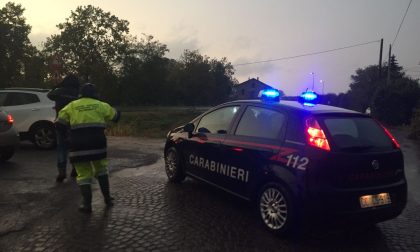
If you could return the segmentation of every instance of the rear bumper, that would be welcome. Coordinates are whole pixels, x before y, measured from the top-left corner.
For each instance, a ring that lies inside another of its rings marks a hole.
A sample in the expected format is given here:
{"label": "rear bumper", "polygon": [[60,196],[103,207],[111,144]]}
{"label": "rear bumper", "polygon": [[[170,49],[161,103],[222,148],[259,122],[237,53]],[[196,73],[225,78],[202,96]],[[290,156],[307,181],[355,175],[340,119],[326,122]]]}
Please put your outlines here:
{"label": "rear bumper", "polygon": [[19,142],[19,135],[15,129],[13,128],[11,128],[5,132],[1,132],[0,135],[0,147],[3,148],[8,148],[12,147],[15,148],[18,146]]}
{"label": "rear bumper", "polygon": [[[308,192],[307,196],[304,201],[304,211],[310,215],[314,214],[329,217],[335,217],[364,222],[379,222],[391,219],[396,217],[402,212],[406,205],[407,199],[407,184],[405,178],[397,182],[381,186],[345,189],[331,188]],[[389,193],[391,198],[391,204],[368,208],[361,208],[359,200],[360,196],[378,194],[381,193]]]}

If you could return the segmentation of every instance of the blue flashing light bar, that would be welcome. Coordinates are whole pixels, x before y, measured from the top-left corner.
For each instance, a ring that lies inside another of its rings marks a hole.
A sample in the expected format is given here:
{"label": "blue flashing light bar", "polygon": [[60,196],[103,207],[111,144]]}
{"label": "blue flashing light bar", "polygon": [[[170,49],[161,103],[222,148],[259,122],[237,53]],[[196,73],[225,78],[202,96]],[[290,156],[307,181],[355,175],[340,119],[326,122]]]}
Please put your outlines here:
{"label": "blue flashing light bar", "polygon": [[302,104],[305,106],[312,107],[313,107],[317,104],[305,102]]}
{"label": "blue flashing light bar", "polygon": [[318,95],[313,91],[306,91],[301,94],[298,100],[299,100],[299,102],[306,106],[315,106],[318,102]]}
{"label": "blue flashing light bar", "polygon": [[260,91],[259,96],[260,99],[264,101],[268,101],[277,102],[280,100],[280,92],[278,90],[274,89],[268,89]]}

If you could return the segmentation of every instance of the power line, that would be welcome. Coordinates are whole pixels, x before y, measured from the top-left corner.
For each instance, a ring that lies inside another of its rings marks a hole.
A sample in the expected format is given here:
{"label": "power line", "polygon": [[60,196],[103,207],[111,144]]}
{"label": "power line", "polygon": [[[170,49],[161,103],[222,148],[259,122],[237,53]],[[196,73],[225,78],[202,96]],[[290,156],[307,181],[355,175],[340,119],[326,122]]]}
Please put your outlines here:
{"label": "power line", "polygon": [[409,4],[408,5],[402,20],[400,24],[395,37],[392,43],[392,47],[394,47],[394,44],[399,34],[401,28],[404,22],[404,21],[409,9],[412,2],[412,0],[410,0]]}
{"label": "power line", "polygon": [[322,51],[298,55],[280,58],[267,60],[258,61],[243,63],[232,65],[235,66],[239,66],[255,64],[271,62],[276,61],[287,60],[302,57],[315,55],[320,54],[327,53],[335,51],[342,50],[355,47],[376,43],[380,42],[380,40],[377,40],[373,41],[357,44],[352,45],[338,48]]}

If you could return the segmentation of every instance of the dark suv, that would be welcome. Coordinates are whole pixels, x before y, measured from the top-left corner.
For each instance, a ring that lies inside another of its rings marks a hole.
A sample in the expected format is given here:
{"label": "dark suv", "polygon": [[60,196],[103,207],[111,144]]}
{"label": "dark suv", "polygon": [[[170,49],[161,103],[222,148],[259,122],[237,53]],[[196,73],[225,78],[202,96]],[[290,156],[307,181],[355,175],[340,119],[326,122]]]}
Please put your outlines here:
{"label": "dark suv", "polygon": [[181,182],[187,176],[203,181],[246,200],[255,201],[262,221],[266,228],[278,234],[286,234],[304,214],[319,214],[331,216],[350,217],[369,223],[374,223],[394,218],[401,213],[406,204],[407,189],[402,152],[398,143],[384,127],[368,115],[336,107],[307,103],[306,98],[315,99],[313,93],[308,96],[303,95],[300,101],[246,100],[229,102],[215,107],[199,116],[184,126],[176,128],[168,133],[164,151],[166,172],[170,182]]}

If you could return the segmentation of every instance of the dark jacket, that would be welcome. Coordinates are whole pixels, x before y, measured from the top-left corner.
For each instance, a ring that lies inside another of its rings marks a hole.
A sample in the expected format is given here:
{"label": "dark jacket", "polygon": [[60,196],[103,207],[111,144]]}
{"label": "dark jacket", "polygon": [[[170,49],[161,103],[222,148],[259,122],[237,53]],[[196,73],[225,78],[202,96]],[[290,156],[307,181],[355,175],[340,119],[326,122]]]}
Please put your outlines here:
{"label": "dark jacket", "polygon": [[73,101],[74,100],[78,99],[79,93],[80,82],[76,76],[71,74],[65,77],[62,82],[47,94],[48,98],[54,101],[55,101],[55,105],[56,115],[58,115],[58,112],[69,103]]}

